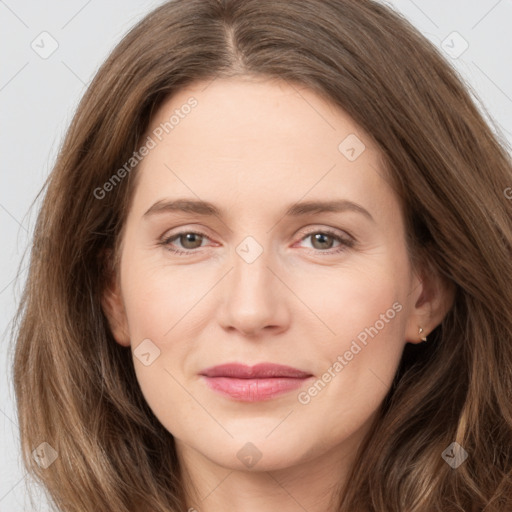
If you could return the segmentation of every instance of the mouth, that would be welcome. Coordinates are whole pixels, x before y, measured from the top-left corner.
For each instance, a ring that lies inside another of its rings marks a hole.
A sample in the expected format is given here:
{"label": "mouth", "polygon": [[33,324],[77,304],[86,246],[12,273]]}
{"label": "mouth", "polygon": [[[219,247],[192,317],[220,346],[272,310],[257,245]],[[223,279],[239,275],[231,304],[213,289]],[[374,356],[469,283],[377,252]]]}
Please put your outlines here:
{"label": "mouth", "polygon": [[231,363],[205,369],[200,374],[210,389],[223,395],[238,401],[251,402],[269,400],[275,397],[299,388],[307,381],[312,378],[312,374],[292,367],[270,363],[262,363],[251,367],[243,364]]}

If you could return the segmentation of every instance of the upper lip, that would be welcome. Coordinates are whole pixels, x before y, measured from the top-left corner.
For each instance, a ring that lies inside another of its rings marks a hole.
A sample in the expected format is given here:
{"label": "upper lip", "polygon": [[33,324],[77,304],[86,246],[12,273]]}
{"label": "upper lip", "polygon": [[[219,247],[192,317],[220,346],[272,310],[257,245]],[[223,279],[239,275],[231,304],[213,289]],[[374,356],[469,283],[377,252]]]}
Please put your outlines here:
{"label": "upper lip", "polygon": [[200,375],[211,377],[224,377],[248,379],[253,378],[270,378],[277,377],[300,378],[310,377],[311,374],[292,367],[278,364],[268,363],[261,363],[254,366],[249,366],[244,364],[234,363],[229,363],[208,368],[200,372]]}

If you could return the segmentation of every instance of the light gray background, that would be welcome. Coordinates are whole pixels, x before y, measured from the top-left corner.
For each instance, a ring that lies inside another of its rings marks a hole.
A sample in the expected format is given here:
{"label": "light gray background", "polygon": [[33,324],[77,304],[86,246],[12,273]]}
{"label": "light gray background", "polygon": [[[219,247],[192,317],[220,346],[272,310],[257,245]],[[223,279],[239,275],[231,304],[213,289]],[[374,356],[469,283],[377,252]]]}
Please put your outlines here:
{"label": "light gray background", "polygon": [[[9,329],[26,274],[27,256],[21,260],[30,239],[37,211],[37,205],[29,211],[30,206],[52,167],[63,136],[80,98],[103,60],[131,26],[162,1],[152,0],[74,0],[70,1],[0,0],[1,67],[0,72],[0,106],[2,118],[0,145],[2,184],[0,188],[0,223],[2,231],[0,259],[0,326],[2,333],[0,348],[0,511],[13,512],[20,511],[47,510],[47,505],[40,491],[31,505],[25,484],[29,481],[21,467],[15,409],[11,380],[11,343]],[[434,44],[444,49],[446,57],[460,72],[482,109],[486,109],[489,115],[488,122],[512,144],[512,0],[398,0],[385,2],[403,14]],[[59,46],[49,57],[43,53],[52,50],[52,44]],[[50,36],[40,34],[47,31]]]}

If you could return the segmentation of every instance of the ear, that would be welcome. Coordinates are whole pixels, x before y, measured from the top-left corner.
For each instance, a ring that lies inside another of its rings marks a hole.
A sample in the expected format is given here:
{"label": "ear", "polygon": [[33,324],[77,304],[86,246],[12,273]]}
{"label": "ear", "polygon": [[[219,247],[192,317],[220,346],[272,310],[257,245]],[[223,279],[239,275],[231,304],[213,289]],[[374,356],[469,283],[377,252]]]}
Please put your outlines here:
{"label": "ear", "polygon": [[[414,274],[414,278],[411,289],[412,300],[414,304],[407,320],[405,337],[407,342],[416,344],[422,342],[421,338],[429,335],[441,322],[452,306],[454,301],[456,288],[454,283],[448,281],[440,276],[433,267],[423,268],[419,274]],[[420,327],[424,330],[420,335],[419,331]]]}
{"label": "ear", "polygon": [[106,250],[102,256],[104,264],[102,266],[105,270],[105,275],[106,285],[102,291],[101,304],[104,313],[109,323],[113,336],[118,343],[123,346],[130,346],[130,340],[126,313],[121,293],[118,273],[114,267],[112,259],[112,250]]}

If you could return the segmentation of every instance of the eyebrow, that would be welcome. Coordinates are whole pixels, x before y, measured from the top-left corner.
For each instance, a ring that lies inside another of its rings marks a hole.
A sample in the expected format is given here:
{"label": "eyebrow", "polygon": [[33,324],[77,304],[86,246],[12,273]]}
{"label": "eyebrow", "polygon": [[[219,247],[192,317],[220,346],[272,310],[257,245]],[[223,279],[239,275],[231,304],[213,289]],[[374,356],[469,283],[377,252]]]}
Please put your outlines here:
{"label": "eyebrow", "polygon": [[[337,213],[347,211],[353,211],[362,214],[370,220],[375,222],[375,220],[369,212],[359,204],[344,199],[327,201],[313,200],[295,203],[287,207],[283,216],[294,217],[298,217],[303,215],[334,212]],[[206,216],[223,216],[223,211],[212,203],[207,201],[187,199],[176,199],[174,200],[160,200],[155,203],[144,213],[143,217],[147,217],[157,214],[177,212],[191,213]]]}

